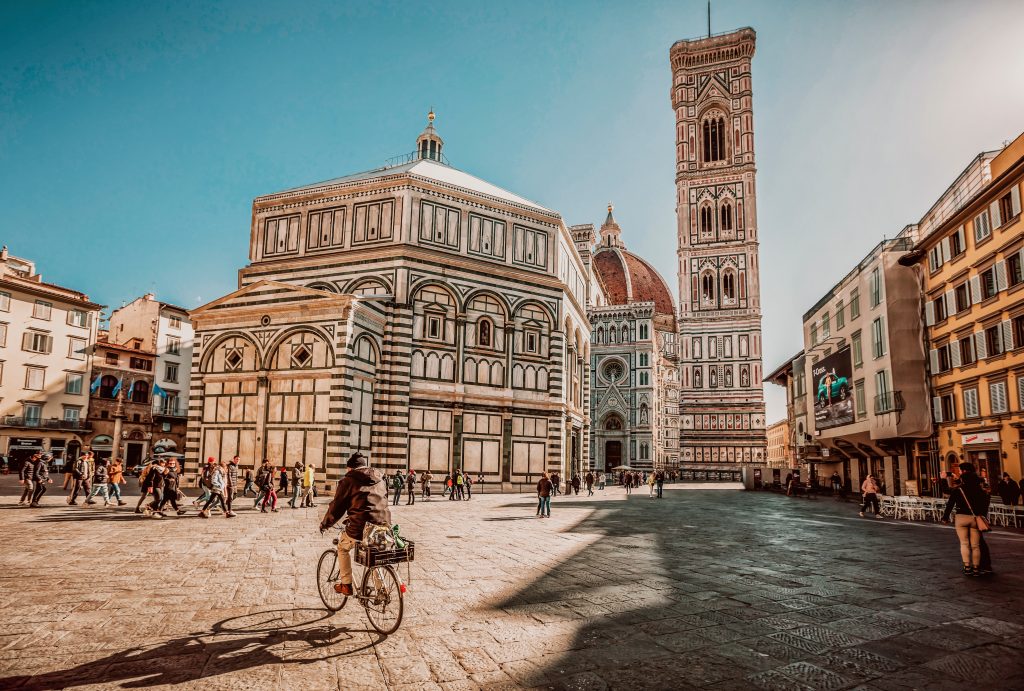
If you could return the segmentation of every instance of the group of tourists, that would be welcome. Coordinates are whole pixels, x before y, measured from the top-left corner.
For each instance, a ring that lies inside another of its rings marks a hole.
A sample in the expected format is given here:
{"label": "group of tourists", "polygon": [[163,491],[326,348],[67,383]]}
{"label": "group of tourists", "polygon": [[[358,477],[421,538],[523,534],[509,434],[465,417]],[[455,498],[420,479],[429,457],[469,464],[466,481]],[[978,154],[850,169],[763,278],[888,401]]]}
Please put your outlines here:
{"label": "group of tourists", "polygon": [[[415,492],[418,483],[420,490],[420,500],[430,500],[432,492],[433,475],[428,469],[419,475],[413,468],[405,472],[396,470],[393,474],[384,478],[387,486],[392,492],[392,505],[398,505],[404,491],[406,498],[406,505],[415,504]],[[484,483],[484,476],[480,473],[474,481],[470,473],[459,470],[444,476],[442,487],[442,498],[447,496],[449,500],[470,500],[472,496],[473,486]]]}
{"label": "group of tourists", "polygon": [[[210,456],[195,478],[203,494],[191,502],[201,518],[209,518],[215,510],[228,518],[236,517],[232,504],[238,494],[255,496],[254,507],[264,512],[278,512],[278,490],[286,497],[291,489],[289,506],[294,509],[314,506],[316,476],[313,464],[296,462],[292,468],[282,467],[279,475],[269,460],[265,459],[255,473],[249,468],[239,475],[239,457],[235,456],[229,461],[218,461]],[[109,460],[97,457],[91,452],[86,452],[66,467],[63,489],[67,491],[66,504],[78,506],[80,497],[86,505],[97,505],[101,499],[103,506],[123,506],[127,504],[122,497],[121,488],[126,482],[124,463],[120,458]],[[182,490],[183,469],[176,458],[158,457],[142,468],[138,478],[140,493],[134,512],[155,518],[165,518],[168,507],[180,516],[188,512],[180,503],[187,499]],[[38,453],[25,461],[18,476],[24,490],[18,504],[36,508],[52,481],[49,470],[50,454]]]}

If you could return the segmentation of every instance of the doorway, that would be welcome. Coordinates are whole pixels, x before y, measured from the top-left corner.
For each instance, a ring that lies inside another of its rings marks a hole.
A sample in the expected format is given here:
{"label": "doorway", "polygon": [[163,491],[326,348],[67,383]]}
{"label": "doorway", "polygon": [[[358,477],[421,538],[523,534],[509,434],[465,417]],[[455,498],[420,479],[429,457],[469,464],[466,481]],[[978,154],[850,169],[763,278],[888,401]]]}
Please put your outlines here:
{"label": "doorway", "polygon": [[621,441],[605,441],[605,473],[614,473],[613,468],[622,464],[622,445]]}
{"label": "doorway", "polygon": [[142,456],[143,444],[139,443],[132,443],[130,442],[125,445],[125,452],[126,456],[125,461],[125,467],[128,468],[141,464],[142,460]]}

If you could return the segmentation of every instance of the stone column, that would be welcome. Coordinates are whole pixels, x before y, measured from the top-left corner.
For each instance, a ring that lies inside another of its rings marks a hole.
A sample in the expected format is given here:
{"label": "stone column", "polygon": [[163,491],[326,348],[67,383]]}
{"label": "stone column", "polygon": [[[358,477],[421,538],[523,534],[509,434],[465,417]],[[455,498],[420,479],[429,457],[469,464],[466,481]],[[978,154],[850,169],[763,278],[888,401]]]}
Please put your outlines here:
{"label": "stone column", "polygon": [[456,350],[454,368],[454,383],[462,383],[464,378],[463,374],[464,363],[466,316],[464,313],[457,313],[455,320],[455,339]]}

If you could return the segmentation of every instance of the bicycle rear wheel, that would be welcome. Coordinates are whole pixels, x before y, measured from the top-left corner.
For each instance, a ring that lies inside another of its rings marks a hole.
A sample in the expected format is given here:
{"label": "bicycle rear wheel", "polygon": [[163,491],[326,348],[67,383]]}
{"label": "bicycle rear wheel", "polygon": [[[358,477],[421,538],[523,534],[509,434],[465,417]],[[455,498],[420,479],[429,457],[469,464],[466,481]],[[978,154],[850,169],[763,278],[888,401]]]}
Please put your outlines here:
{"label": "bicycle rear wheel", "polygon": [[362,600],[370,624],[382,635],[390,635],[398,629],[404,613],[404,595],[400,581],[394,568],[389,565],[364,569],[361,594],[366,598]]}
{"label": "bicycle rear wheel", "polygon": [[338,593],[333,589],[338,577],[337,551],[332,548],[323,552],[318,563],[316,576],[318,592],[322,601],[327,609],[333,613],[343,608],[347,600],[347,596]]}

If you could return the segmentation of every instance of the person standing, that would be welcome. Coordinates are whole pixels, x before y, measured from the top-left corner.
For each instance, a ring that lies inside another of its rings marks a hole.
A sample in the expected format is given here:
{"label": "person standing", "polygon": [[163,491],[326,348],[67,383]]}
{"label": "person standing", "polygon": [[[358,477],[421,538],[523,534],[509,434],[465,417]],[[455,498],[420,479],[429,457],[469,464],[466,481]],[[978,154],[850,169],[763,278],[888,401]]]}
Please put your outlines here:
{"label": "person standing", "polygon": [[19,501],[19,505],[31,504],[32,499],[34,492],[34,480],[35,466],[41,456],[41,453],[35,453],[29,458],[25,459],[19,472],[19,480],[24,488]]}
{"label": "person standing", "polygon": [[431,490],[432,474],[428,469],[421,475],[421,497],[425,500],[429,500],[431,496]]}
{"label": "person standing", "polygon": [[653,473],[652,473],[647,476],[647,483],[649,487],[649,498],[655,498],[655,477]]}
{"label": "person standing", "polygon": [[49,469],[48,464],[52,456],[47,453],[43,453],[39,458],[34,467],[33,479],[34,483],[34,488],[30,508],[38,508],[42,495],[46,492],[48,484],[53,483],[49,476]]}
{"label": "person standing", "polygon": [[62,488],[63,491],[67,491],[71,486],[73,482],[73,474],[74,460],[70,463],[66,463],[64,467],[64,480]]}
{"label": "person standing", "polygon": [[315,468],[312,461],[307,461],[303,476],[303,488],[302,507],[313,507],[316,494],[315,473]]}
{"label": "person standing", "polygon": [[445,488],[443,492],[443,497],[445,492],[447,492],[449,500],[454,500],[455,496],[454,480],[452,474],[448,473],[445,479]]}
{"label": "person standing", "polygon": [[862,484],[862,492],[864,500],[859,513],[861,517],[865,517],[865,512],[869,505],[873,507],[875,518],[882,518],[880,511],[880,506],[878,496],[879,488],[874,475],[870,473]]}
{"label": "person standing", "polygon": [[252,468],[246,468],[244,472],[244,482],[243,495],[248,496],[250,491],[252,491],[254,495],[258,496],[258,492],[254,488],[253,480],[254,476]]}
{"label": "person standing", "polygon": [[549,496],[557,496],[559,493],[559,486],[560,476],[558,472],[554,472],[547,478],[552,486],[551,493]]}
{"label": "person standing", "polygon": [[404,486],[404,479],[400,471],[396,470],[391,480],[391,485],[393,492],[393,496],[392,505],[398,505]]}
{"label": "person standing", "polygon": [[279,496],[288,496],[289,486],[289,472],[286,466],[281,466],[280,472],[278,492]]}
{"label": "person standing", "polygon": [[291,509],[297,509],[300,495],[305,486],[303,479],[303,467],[301,461],[296,461],[291,471],[292,496],[289,502]]}
{"label": "person standing", "polygon": [[456,493],[456,499],[460,501],[464,499],[465,493],[465,478],[461,469],[456,472],[454,480],[454,486]]}
{"label": "person standing", "polygon": [[180,476],[176,459],[170,459],[167,463],[163,474],[162,487],[162,495],[153,512],[153,517],[167,517],[163,510],[166,505],[170,504],[175,511],[177,515],[183,515],[187,511],[178,505],[178,492],[180,484]]}
{"label": "person standing", "polygon": [[663,490],[665,482],[665,474],[664,470],[658,470],[655,474],[656,491],[656,495],[659,499],[663,498]]}
{"label": "person standing", "polygon": [[121,458],[115,458],[111,464],[108,471],[108,495],[112,502],[116,501],[117,505],[122,506],[126,504],[121,495],[120,485],[125,483],[123,469],[123,462]]}
{"label": "person standing", "polygon": [[472,491],[473,481],[469,473],[464,473],[463,478],[466,496],[466,500],[470,500],[472,496]]}
{"label": "person standing", "polygon": [[94,497],[98,494],[102,496],[104,501],[104,507],[110,504],[108,484],[109,484],[109,475],[105,459],[98,459],[95,465],[92,478],[92,488],[85,502],[87,504],[96,504]]}
{"label": "person standing", "polygon": [[842,489],[842,479],[837,470],[833,474],[831,478],[831,485],[834,495],[839,495]]}
{"label": "person standing", "polygon": [[151,464],[153,466],[150,472],[147,476],[147,479],[151,479],[151,490],[153,497],[153,501],[145,508],[145,512],[153,518],[161,518],[166,517],[158,509],[162,505],[164,496],[164,478],[167,468],[167,462],[165,458],[161,458]]}
{"label": "person standing", "polygon": [[1016,506],[1021,496],[1021,490],[1020,486],[1008,473],[1004,472],[1001,479],[997,485],[996,490],[1003,502],[1008,506]]}
{"label": "person standing", "polygon": [[594,474],[592,471],[588,471],[588,472],[584,477],[584,482],[588,493],[587,497],[594,495],[593,488],[595,481]]}
{"label": "person standing", "polygon": [[415,486],[417,483],[417,478],[414,470],[410,468],[406,479],[407,505],[411,505],[415,503]]}
{"label": "person standing", "polygon": [[580,475],[577,473],[572,476],[571,484],[574,495],[578,495],[582,484]]}
{"label": "person standing", "polygon": [[973,576],[992,575],[990,564],[982,564],[982,533],[979,529],[979,524],[987,518],[991,496],[984,490],[981,480],[976,473],[973,464],[964,462],[959,465],[960,472],[959,485],[952,488],[941,521],[948,525],[951,511],[956,508],[954,524],[959,541],[964,575]]}
{"label": "person standing", "polygon": [[549,478],[547,472],[543,472],[537,484],[537,492],[538,500],[537,517],[542,518],[550,518],[550,507],[551,497],[553,490],[553,483]]}

